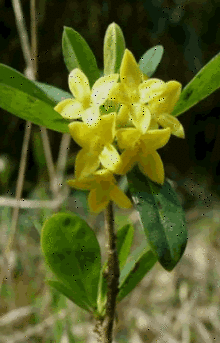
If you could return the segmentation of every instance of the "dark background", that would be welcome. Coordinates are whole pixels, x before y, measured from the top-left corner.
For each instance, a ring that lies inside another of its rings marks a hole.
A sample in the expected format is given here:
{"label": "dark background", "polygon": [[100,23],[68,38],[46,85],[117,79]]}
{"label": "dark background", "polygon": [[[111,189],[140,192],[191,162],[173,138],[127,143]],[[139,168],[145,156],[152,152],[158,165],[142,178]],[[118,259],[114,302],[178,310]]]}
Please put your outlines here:
{"label": "dark background", "polygon": [[[120,26],[124,34],[127,48],[132,51],[137,61],[150,48],[161,43],[165,50],[162,60],[154,76],[165,81],[174,79],[182,83],[183,87],[194,77],[197,72],[219,52],[220,30],[219,18],[220,14],[219,0],[208,0],[186,1],[182,0],[122,1],[58,1],[38,0],[37,4],[38,22],[38,80],[68,90],[67,78],[68,72],[62,59],[61,43],[63,26],[68,26],[73,28],[85,38],[96,56],[99,68],[103,69],[103,38],[108,25],[114,21]],[[205,179],[211,188],[218,192],[220,160],[219,104],[220,90],[216,92],[182,115],[178,117],[185,129],[186,136],[185,140],[180,139],[173,136],[167,146],[159,151],[163,159],[167,176],[173,179],[181,184],[181,180],[192,178],[195,182]],[[1,140],[0,149],[0,158],[3,154],[9,159],[12,170],[8,186],[1,185],[3,191],[14,192],[23,137],[24,127],[24,121],[0,109],[1,124],[0,129]],[[0,43],[1,49],[0,62],[8,65],[22,72],[25,68],[25,63],[21,49],[12,6],[10,1],[0,1]],[[30,148],[29,161],[26,177],[25,192],[29,190],[37,180],[38,175],[31,144]],[[55,159],[57,155],[61,134],[54,132],[50,132],[50,138]],[[30,33],[30,9],[28,0],[23,0],[22,4],[28,29]],[[37,128],[33,127],[33,135]]]}

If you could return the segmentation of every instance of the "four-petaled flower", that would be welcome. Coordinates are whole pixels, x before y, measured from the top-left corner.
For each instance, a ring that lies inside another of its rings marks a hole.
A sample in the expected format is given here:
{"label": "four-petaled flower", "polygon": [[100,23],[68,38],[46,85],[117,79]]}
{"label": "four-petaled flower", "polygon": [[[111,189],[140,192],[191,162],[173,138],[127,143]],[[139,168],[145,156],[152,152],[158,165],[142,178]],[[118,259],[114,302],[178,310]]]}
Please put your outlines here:
{"label": "four-petaled flower", "polygon": [[66,119],[77,119],[82,118],[82,120],[90,125],[97,122],[100,115],[99,107],[104,104],[104,103],[108,97],[110,91],[113,86],[117,81],[119,76],[118,74],[112,74],[107,76],[101,77],[97,80],[91,90],[90,88],[88,79],[84,73],[80,69],[76,68],[69,74],[69,87],[75,99],[65,99],[56,105],[54,109],[59,113]]}
{"label": "four-petaled flower", "polygon": [[126,49],[122,60],[120,71],[120,83],[115,84],[110,91],[110,96],[112,100],[114,100],[122,105],[117,118],[117,124],[120,126],[128,126],[133,124],[140,132],[145,133],[152,123],[151,120],[165,128],[170,126],[171,133],[179,137],[184,138],[184,130],[180,122],[170,114],[178,100],[181,92],[181,84],[176,81],[170,81],[166,83],[159,79],[154,78],[146,80],[146,76],[144,77],[141,73],[137,63],[132,53]]}
{"label": "four-petaled flower", "polygon": [[153,181],[163,185],[164,182],[164,170],[163,163],[159,155],[156,150],[162,147],[167,143],[169,139],[171,134],[171,130],[170,128],[155,130],[148,130],[145,134],[141,134],[136,128],[127,128],[123,129],[119,129],[117,132],[117,139],[119,148],[124,150],[121,155],[121,169],[117,170],[117,174],[125,174],[136,164],[138,164],[140,170]]}
{"label": "four-petaled flower", "polygon": [[118,206],[124,208],[129,208],[133,206],[130,200],[118,186],[117,187],[116,181],[112,173],[106,169],[102,169],[98,171],[87,177],[68,181],[69,186],[73,187],[77,189],[88,190],[90,191],[88,198],[88,202],[89,208],[91,212],[98,213],[102,211],[102,210],[106,208],[110,200],[114,201]]}
{"label": "four-petaled flower", "polygon": [[115,127],[116,113],[110,113],[112,114],[104,115],[100,116],[99,120],[96,125],[90,126],[84,123],[80,122],[73,122],[69,124],[70,133],[75,141],[83,148],[80,151],[77,155],[75,165],[75,174],[77,178],[85,177],[91,174],[99,168],[101,162],[103,167],[112,171],[113,172],[120,167],[121,161],[120,156],[116,148],[112,144],[114,140],[116,132]]}

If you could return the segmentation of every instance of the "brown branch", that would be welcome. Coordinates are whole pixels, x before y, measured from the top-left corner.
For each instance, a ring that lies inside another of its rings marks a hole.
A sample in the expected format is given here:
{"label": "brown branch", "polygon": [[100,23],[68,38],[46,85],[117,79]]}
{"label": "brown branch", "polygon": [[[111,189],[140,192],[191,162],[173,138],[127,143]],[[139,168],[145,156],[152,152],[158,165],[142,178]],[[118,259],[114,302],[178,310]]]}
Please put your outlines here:
{"label": "brown branch", "polygon": [[107,293],[106,314],[104,320],[99,322],[102,327],[100,331],[102,336],[101,339],[102,343],[111,343],[112,341],[113,327],[115,314],[116,304],[116,299],[118,292],[119,278],[120,274],[118,257],[117,253],[116,244],[116,237],[114,225],[114,220],[113,205],[112,201],[110,201],[107,208],[105,212],[105,222],[107,233],[108,260],[107,267],[106,275],[107,285]]}

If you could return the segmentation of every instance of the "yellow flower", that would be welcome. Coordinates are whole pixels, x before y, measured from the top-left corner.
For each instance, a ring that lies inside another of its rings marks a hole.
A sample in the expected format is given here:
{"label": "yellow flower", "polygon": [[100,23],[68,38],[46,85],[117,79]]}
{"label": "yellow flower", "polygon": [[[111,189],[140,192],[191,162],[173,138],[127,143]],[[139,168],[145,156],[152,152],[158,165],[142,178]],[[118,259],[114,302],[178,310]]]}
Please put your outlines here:
{"label": "yellow flower", "polygon": [[99,110],[99,106],[103,104],[108,97],[110,91],[113,86],[117,81],[119,76],[118,74],[113,74],[102,77],[97,80],[91,90],[90,88],[88,79],[84,73],[80,69],[76,68],[69,75],[69,87],[75,99],[66,99],[57,104],[54,109],[59,113],[66,119],[75,119],[82,118],[83,121],[89,123],[96,123],[100,115]]}
{"label": "yellow flower", "polygon": [[179,137],[184,138],[184,130],[179,120],[171,115],[171,114],[179,98],[181,91],[181,84],[176,81],[165,82],[157,78],[148,79],[141,74],[139,67],[130,51],[126,49],[123,58],[120,70],[120,82],[114,85],[110,92],[110,97],[114,100],[122,105],[118,114],[117,123],[118,126],[135,126],[140,132],[145,133],[149,127],[151,118],[152,119],[164,128],[170,127],[171,133]]}
{"label": "yellow flower", "polygon": [[[124,121],[131,122],[138,128],[142,131],[146,131],[149,125],[151,117],[148,108],[144,104],[140,103],[139,88],[138,88],[142,81],[142,75],[133,55],[128,49],[126,49],[123,57],[120,69],[120,83],[115,84],[110,93],[110,98],[115,101],[123,105],[125,110],[123,113],[124,117]],[[120,121],[121,114],[119,110],[118,121]]]}
{"label": "yellow flower", "polygon": [[[181,91],[181,84],[176,81],[171,81],[164,83],[163,81],[156,79],[150,79],[143,82],[140,86],[140,94],[142,101],[146,103],[150,111],[152,118],[160,125],[165,128],[170,126],[171,133],[177,136],[177,137],[184,138],[184,129],[179,120],[170,114],[173,110],[175,105],[180,97]],[[162,83],[163,84],[163,88],[158,93],[158,89]]]}
{"label": "yellow flower", "polygon": [[88,200],[88,204],[91,212],[98,213],[106,208],[110,200],[114,201],[118,206],[124,208],[128,208],[132,207],[132,203],[122,190],[117,186],[116,181],[112,173],[106,169],[102,169],[87,177],[68,181],[69,186],[78,189],[86,190],[90,190]]}
{"label": "yellow flower", "polygon": [[140,131],[135,128],[125,128],[117,130],[117,136],[118,144],[120,149],[124,150],[121,155],[121,169],[117,169],[117,173],[122,175],[127,173],[136,163],[139,167],[142,173],[149,177],[153,181],[163,185],[164,182],[164,170],[163,163],[159,155],[156,150],[162,147],[167,143],[169,139],[171,134],[171,130],[170,128],[155,130],[148,130],[145,134],[141,134]]}
{"label": "yellow flower", "polygon": [[100,116],[99,120],[96,125],[90,126],[84,123],[80,122],[72,122],[69,126],[69,131],[76,143],[82,147],[80,151],[77,155],[75,165],[75,174],[77,178],[85,177],[91,174],[99,168],[101,162],[103,167],[112,171],[113,173],[120,166],[121,162],[120,156],[117,150],[112,144],[114,140],[116,131],[115,130],[115,125],[116,113],[110,113],[112,114],[104,115]]}
{"label": "yellow flower", "polygon": [[[148,82],[152,83],[152,80],[143,81],[143,76],[135,59],[132,53],[127,49],[126,49],[123,57],[120,69],[120,83],[115,84],[111,90],[110,95],[111,99],[123,105],[119,111],[117,123],[120,125],[124,122],[132,123],[140,132],[145,133],[150,125],[151,115],[150,111],[146,103],[146,99],[141,95],[142,89],[141,87],[143,83]],[[156,94],[162,94],[164,88],[164,84],[162,81],[158,80],[152,89],[152,92]]]}

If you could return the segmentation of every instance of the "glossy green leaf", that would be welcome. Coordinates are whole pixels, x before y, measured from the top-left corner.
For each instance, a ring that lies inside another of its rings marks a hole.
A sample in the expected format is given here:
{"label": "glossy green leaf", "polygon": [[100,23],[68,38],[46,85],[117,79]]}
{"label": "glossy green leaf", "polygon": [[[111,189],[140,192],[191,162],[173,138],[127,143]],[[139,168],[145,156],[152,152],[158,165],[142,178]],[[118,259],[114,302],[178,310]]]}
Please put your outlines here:
{"label": "glossy green leaf", "polygon": [[136,166],[128,175],[129,189],[131,193],[142,221],[147,238],[153,252],[154,252],[162,266],[169,271],[173,269],[180,259],[185,249],[187,241],[187,233],[185,225],[185,217],[184,212],[178,200],[178,198],[175,192],[167,181],[166,181],[162,187],[152,182],[141,173]]}
{"label": "glossy green leaf", "polygon": [[36,81],[33,82],[47,95],[47,97],[53,101],[54,106],[61,101],[65,99],[72,98],[73,98],[73,96],[72,94],[51,85]]}
{"label": "glossy green leaf", "polygon": [[130,252],[131,246],[133,241],[134,233],[134,229],[132,225],[126,224],[128,225],[123,226],[117,233],[117,247],[120,270],[122,270],[126,262]]}
{"label": "glossy green leaf", "polygon": [[42,90],[33,82],[24,77],[25,76],[11,68],[4,65],[0,65],[0,107],[24,120],[28,120],[38,125],[60,132],[69,132],[68,125],[68,121],[62,118],[53,108],[56,102]]}
{"label": "glossy green leaf", "polygon": [[46,261],[57,278],[69,288],[73,290],[81,288],[86,295],[89,301],[88,305],[96,309],[97,292],[101,267],[101,263],[100,248],[98,242],[94,233],[84,220],[75,215],[64,213],[58,213],[49,218],[45,223],[42,230],[41,239],[41,245]]}
{"label": "glossy green leaf", "polygon": [[199,71],[196,75],[186,86],[181,93],[180,98],[175,107],[171,115],[177,116],[185,112],[190,108],[211,94],[220,87],[220,53],[219,53]]}
{"label": "glossy green leaf", "polygon": [[49,129],[60,132],[65,133],[69,132],[68,126],[69,122],[61,117],[53,108],[53,107],[42,101],[36,98],[11,87],[0,84],[0,107],[17,116],[22,119],[30,121],[37,125],[44,126]]}
{"label": "glossy green leaf", "polygon": [[133,257],[131,261],[127,263],[122,271],[120,278],[119,291],[117,298],[117,302],[120,302],[124,297],[130,293],[143,278],[152,268],[157,261],[157,259],[154,253],[150,250],[146,251],[146,249],[139,249],[143,251],[137,251],[137,252]]}
{"label": "glossy green leaf", "polygon": [[148,50],[141,58],[139,62],[139,65],[140,69],[142,72],[143,73],[149,77],[150,77],[153,75],[157,68],[162,58],[164,50],[163,46],[159,45],[156,46]]}
{"label": "glossy green leaf", "polygon": [[108,75],[111,74],[116,73],[119,71],[121,63],[125,49],[125,41],[123,33],[121,29],[116,23],[111,23],[108,27],[105,34],[104,43],[104,75]]}
{"label": "glossy green leaf", "polygon": [[41,100],[52,106],[54,106],[54,102],[40,89],[39,88],[34,82],[28,79],[22,74],[14,69],[6,65],[2,64],[0,64],[0,85],[3,86],[3,85],[10,88],[11,89],[16,89],[20,91],[21,92],[26,93],[34,98]]}
{"label": "glossy green leaf", "polygon": [[87,311],[91,311],[91,309],[88,305],[89,301],[83,288],[79,287],[77,283],[72,284],[72,288],[70,288],[66,285],[58,281],[51,280],[47,280],[48,285],[54,288],[65,296],[78,306]]}
{"label": "glossy green leaf", "polygon": [[91,88],[95,81],[99,78],[100,74],[94,54],[85,40],[80,34],[71,28],[65,26],[64,28],[62,39],[62,47],[64,59],[66,65],[69,72],[71,72],[74,68],[78,68],[82,70],[89,80]]}

